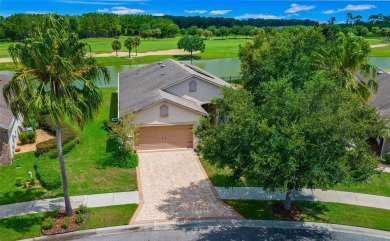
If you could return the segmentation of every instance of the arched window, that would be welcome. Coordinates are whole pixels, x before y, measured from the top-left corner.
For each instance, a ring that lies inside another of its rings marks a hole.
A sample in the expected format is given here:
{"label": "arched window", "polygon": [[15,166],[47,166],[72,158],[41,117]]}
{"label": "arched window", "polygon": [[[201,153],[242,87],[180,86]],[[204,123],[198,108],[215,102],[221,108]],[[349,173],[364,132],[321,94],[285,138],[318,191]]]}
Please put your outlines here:
{"label": "arched window", "polygon": [[192,92],[196,92],[197,90],[197,82],[195,80],[191,80],[193,81],[190,81],[189,86],[189,91]]}
{"label": "arched window", "polygon": [[169,113],[168,115],[168,109],[169,109],[167,105],[165,104],[164,104],[160,106],[160,117],[168,117]]}

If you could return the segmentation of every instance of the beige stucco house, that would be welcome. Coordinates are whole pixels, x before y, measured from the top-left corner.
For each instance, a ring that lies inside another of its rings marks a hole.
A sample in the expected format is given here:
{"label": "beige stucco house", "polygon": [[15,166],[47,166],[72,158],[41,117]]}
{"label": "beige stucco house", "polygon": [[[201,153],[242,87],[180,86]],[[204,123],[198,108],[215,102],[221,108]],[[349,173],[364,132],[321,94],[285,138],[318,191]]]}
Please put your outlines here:
{"label": "beige stucco house", "polygon": [[119,91],[118,116],[120,117],[127,113],[133,112],[136,113],[136,123],[141,125],[138,144],[135,148],[139,150],[152,149],[181,148],[195,148],[195,139],[192,130],[201,116],[207,116],[209,111],[214,109],[210,101],[212,97],[221,97],[220,87],[225,86],[230,86],[227,82],[190,64],[167,59],[163,61],[125,72],[120,74],[118,86]]}

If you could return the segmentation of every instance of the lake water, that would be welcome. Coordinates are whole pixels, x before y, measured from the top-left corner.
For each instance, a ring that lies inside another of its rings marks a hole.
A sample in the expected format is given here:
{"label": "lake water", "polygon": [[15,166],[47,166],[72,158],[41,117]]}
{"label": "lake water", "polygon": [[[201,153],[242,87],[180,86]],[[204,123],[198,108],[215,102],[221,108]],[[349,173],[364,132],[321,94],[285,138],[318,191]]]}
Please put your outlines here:
{"label": "lake water", "polygon": [[[224,59],[201,60],[194,60],[192,64],[201,68],[221,78],[229,78],[231,75],[233,78],[240,75],[240,60],[237,58],[222,58]],[[99,82],[100,87],[117,87],[118,74],[132,69],[138,68],[145,65],[119,65],[117,66],[107,66],[110,73],[111,79],[111,83],[107,84]],[[369,57],[369,63],[377,66],[383,68],[390,68],[390,57]],[[0,71],[0,73],[5,74],[12,74],[12,71]],[[184,61],[189,62],[190,61]]]}

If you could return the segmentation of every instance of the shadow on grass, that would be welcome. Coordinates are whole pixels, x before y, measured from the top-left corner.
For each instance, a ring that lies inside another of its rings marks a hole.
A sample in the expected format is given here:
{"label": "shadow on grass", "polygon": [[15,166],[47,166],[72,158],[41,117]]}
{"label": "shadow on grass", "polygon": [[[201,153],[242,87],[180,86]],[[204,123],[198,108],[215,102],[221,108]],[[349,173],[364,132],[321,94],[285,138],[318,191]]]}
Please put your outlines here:
{"label": "shadow on grass", "polygon": [[311,220],[317,222],[328,222],[328,218],[324,218],[328,215],[325,214],[330,211],[323,203],[317,202],[311,202],[293,201],[293,205],[295,205],[298,209],[302,211],[302,214],[299,220],[303,220],[303,218],[307,220]]}
{"label": "shadow on grass", "polygon": [[11,191],[0,195],[0,205],[10,204],[12,203],[23,202],[27,201],[36,200],[44,198],[47,194],[47,192],[42,188],[34,188],[32,189],[23,190],[17,191]]}
{"label": "shadow on grass", "polygon": [[114,152],[118,150],[118,146],[117,141],[113,138],[108,138],[106,144],[106,153]]}
{"label": "shadow on grass", "polygon": [[112,92],[114,93],[111,93],[110,105],[109,120],[111,120],[113,118],[117,118],[118,116],[118,93],[116,92]]}
{"label": "shadow on grass", "polygon": [[42,221],[42,214],[35,214],[33,215],[28,215],[18,216],[2,219],[0,219],[0,226],[2,226],[6,228],[7,229],[11,229],[18,233],[21,233],[30,232],[33,226],[40,225]]}
{"label": "shadow on grass", "polygon": [[[191,60],[191,56],[190,54],[188,55],[173,55],[173,58],[178,60],[181,61]],[[199,60],[202,58],[199,56],[193,55],[192,58],[194,60]]]}

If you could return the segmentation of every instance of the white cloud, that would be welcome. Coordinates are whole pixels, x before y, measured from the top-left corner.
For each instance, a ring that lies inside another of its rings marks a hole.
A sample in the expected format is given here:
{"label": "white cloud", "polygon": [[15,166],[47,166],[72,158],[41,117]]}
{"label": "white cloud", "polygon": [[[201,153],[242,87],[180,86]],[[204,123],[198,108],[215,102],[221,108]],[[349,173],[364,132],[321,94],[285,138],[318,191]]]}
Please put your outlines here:
{"label": "white cloud", "polygon": [[144,10],[138,9],[133,9],[121,6],[117,7],[115,7],[111,8],[111,11],[109,12],[120,15],[127,14],[140,14],[145,12]]}
{"label": "white cloud", "polygon": [[165,16],[165,14],[163,13],[154,13],[150,15],[154,16]]}
{"label": "white cloud", "polygon": [[144,10],[138,9],[133,9],[121,6],[117,7],[114,7],[110,9],[108,8],[98,9],[97,12],[102,13],[112,13],[120,15],[127,14],[140,14],[145,12]]}
{"label": "white cloud", "polygon": [[108,13],[110,10],[108,8],[104,8],[102,9],[98,9],[97,12],[102,13]]}
{"label": "white cloud", "polygon": [[286,17],[282,16],[271,15],[261,14],[250,14],[246,13],[246,14],[240,16],[234,17],[237,19],[251,19],[249,18],[258,19],[283,19]]}
{"label": "white cloud", "polygon": [[184,10],[184,12],[191,14],[198,13],[199,14],[203,14],[209,12],[206,10]]}
{"label": "white cloud", "polygon": [[367,4],[365,5],[348,5],[345,7],[340,9],[334,10],[332,9],[323,11],[324,14],[332,14],[337,12],[354,11],[360,11],[367,10],[375,8],[378,8],[374,5],[371,5]]}
{"label": "white cloud", "polygon": [[209,12],[211,13],[209,14],[216,15],[223,15],[232,11],[233,10],[213,10]]}
{"label": "white cloud", "polygon": [[308,11],[315,8],[315,6],[313,5],[301,5],[297,4],[293,3],[295,4],[291,4],[289,9],[286,10],[285,13],[294,13],[302,11]]}

